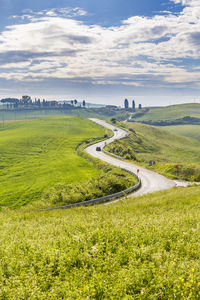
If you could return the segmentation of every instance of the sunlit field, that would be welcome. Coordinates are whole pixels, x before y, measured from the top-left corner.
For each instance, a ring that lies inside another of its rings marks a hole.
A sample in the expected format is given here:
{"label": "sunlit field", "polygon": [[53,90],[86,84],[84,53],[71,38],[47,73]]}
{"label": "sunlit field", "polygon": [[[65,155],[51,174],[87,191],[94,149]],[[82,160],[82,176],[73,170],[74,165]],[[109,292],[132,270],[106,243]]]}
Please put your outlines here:
{"label": "sunlit field", "polygon": [[[129,129],[130,136],[128,138],[112,143],[106,147],[107,150],[126,158],[133,162],[151,169],[173,179],[182,179],[192,181],[200,181],[200,141],[169,132],[163,127],[158,128],[158,127],[151,126],[138,123],[130,123],[122,125]],[[153,166],[149,167],[149,161],[156,161]],[[190,130],[191,134],[192,136],[192,130]],[[175,167],[178,166],[178,169]]]}
{"label": "sunlit field", "polygon": [[123,299],[198,299],[200,292],[200,270],[199,266],[200,252],[200,246],[199,241],[200,229],[199,225],[200,215],[199,205],[200,201],[200,187],[190,187],[161,192],[137,198],[128,198],[114,204],[49,212],[40,212],[26,208],[15,211],[3,210],[0,214],[0,251],[1,255],[0,268],[0,299],[6,299]]}
{"label": "sunlit field", "polygon": [[100,137],[104,135],[105,131],[101,128],[88,120],[76,117],[65,117],[61,118],[46,119],[24,122],[6,123],[0,131],[0,201],[0,206],[18,207],[40,199],[42,194],[45,190],[58,184],[78,183],[98,175],[99,171],[89,162],[76,154],[76,147],[82,141],[94,137]]}

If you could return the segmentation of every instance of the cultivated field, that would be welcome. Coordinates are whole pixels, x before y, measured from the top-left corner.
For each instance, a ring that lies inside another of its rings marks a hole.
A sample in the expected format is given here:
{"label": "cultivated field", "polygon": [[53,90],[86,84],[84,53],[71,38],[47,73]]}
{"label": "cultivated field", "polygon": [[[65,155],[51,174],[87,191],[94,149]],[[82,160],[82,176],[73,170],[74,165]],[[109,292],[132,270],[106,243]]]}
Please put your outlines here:
{"label": "cultivated field", "polygon": [[90,141],[97,141],[112,133],[108,130],[101,127],[88,120],[77,117],[64,117],[62,118],[57,118],[18,122],[5,123],[0,132],[0,168],[1,172],[0,181],[1,186],[0,193],[0,206],[19,207],[34,202],[37,207],[49,207],[63,205],[90,200],[99,197],[115,193],[126,189],[136,184],[136,178],[128,173],[117,168],[108,165],[92,158],[83,151],[83,140],[87,146]]}
{"label": "cultivated field", "polygon": [[4,124],[4,128],[0,129],[0,183],[1,187],[0,192],[0,206],[9,206],[14,207],[21,206],[40,199],[43,191],[58,184],[78,183],[98,175],[99,171],[90,163],[76,154],[76,147],[82,141],[90,138],[104,135],[105,131],[99,127],[87,120],[76,117],[62,117],[64,118],[47,119],[23,122],[9,123]]}

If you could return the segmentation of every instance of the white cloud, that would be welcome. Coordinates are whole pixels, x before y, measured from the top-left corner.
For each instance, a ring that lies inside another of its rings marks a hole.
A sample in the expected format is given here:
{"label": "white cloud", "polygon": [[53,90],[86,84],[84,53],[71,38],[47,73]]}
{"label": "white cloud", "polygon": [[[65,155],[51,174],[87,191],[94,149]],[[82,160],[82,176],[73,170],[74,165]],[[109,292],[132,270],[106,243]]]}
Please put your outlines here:
{"label": "white cloud", "polygon": [[[82,16],[87,13],[80,8],[68,9],[69,8],[46,10],[36,13],[29,11],[25,12],[26,23],[9,26],[0,34],[0,68],[7,71],[0,74],[1,78],[20,80],[39,80],[51,78],[58,78],[74,80],[82,80],[98,84],[120,84],[138,86],[155,84],[182,84],[190,82],[197,86],[200,79],[200,72],[189,69],[183,59],[200,59],[200,5],[199,0],[173,0],[174,3],[185,5],[181,13],[177,14],[156,15],[152,17],[145,17],[135,16],[123,21],[120,26],[104,27],[97,25],[88,25],[71,17]],[[177,64],[178,59],[183,60],[181,65]]]}

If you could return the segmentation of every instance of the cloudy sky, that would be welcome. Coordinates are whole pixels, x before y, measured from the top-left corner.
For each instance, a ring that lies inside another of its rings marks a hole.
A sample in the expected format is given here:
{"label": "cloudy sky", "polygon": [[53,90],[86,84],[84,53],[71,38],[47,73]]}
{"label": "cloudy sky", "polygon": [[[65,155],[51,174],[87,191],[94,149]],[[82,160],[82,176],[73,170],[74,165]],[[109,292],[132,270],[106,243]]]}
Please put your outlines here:
{"label": "cloudy sky", "polygon": [[0,97],[9,96],[19,96],[26,93],[34,97],[44,97],[48,99],[72,98],[83,99],[97,103],[120,104],[125,96],[147,105],[163,105],[182,102],[200,101],[200,0],[94,0],[0,0]]}

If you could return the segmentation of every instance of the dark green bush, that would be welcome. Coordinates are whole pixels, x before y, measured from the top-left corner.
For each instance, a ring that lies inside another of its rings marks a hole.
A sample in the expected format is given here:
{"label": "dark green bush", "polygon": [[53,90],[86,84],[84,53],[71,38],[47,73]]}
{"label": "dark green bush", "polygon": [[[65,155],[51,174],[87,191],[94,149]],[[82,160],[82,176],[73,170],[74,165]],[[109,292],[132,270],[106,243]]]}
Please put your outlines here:
{"label": "dark green bush", "polygon": [[126,172],[104,166],[104,169],[98,177],[83,182],[79,184],[57,185],[45,192],[43,196],[43,200],[49,204],[58,205],[65,205],[73,203],[82,202],[97,198],[119,192],[124,190],[132,186],[136,183],[136,178],[132,175]]}

